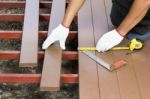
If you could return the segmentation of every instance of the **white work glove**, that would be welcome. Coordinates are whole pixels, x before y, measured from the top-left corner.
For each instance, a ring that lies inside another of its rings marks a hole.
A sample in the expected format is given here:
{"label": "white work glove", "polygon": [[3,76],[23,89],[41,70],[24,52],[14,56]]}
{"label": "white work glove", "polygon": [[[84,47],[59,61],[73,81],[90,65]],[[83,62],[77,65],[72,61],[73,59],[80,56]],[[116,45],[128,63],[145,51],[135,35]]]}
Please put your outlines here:
{"label": "white work glove", "polygon": [[99,40],[96,46],[96,50],[99,52],[103,52],[108,50],[112,48],[120,43],[122,42],[120,41],[122,41],[124,37],[116,31],[116,29],[113,30],[103,35]]}
{"label": "white work glove", "polygon": [[68,36],[69,32],[69,28],[67,28],[60,24],[60,25],[53,30],[52,31],[51,33],[44,42],[42,46],[42,49],[47,49],[50,45],[56,41],[59,41],[60,45],[61,48],[64,49],[65,49],[65,42]]}

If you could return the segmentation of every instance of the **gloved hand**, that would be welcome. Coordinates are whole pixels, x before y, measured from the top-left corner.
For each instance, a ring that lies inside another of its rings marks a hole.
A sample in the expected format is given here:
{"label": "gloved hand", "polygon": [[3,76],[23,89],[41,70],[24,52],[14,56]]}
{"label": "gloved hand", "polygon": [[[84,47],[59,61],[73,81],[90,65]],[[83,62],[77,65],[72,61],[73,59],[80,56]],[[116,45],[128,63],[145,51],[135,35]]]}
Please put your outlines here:
{"label": "gloved hand", "polygon": [[51,33],[44,42],[42,46],[42,49],[47,49],[50,45],[56,41],[59,41],[60,45],[61,48],[64,49],[65,49],[65,42],[68,36],[69,32],[69,28],[65,27],[64,26],[60,24],[60,25],[53,30],[52,31]]}
{"label": "gloved hand", "polygon": [[96,46],[96,50],[99,52],[103,52],[108,50],[112,48],[120,43],[121,43],[121,42],[123,39],[124,38],[123,35],[122,35],[116,31],[116,29],[113,30],[103,35],[99,40]]}

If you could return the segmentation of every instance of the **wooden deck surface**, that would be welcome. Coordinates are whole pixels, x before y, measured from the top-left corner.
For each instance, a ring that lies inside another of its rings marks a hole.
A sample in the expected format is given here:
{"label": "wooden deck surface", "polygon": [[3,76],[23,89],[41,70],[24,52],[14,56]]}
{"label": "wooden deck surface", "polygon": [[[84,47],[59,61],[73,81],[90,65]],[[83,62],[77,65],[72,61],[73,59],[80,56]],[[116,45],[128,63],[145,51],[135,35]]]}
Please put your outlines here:
{"label": "wooden deck surface", "polygon": [[[99,94],[99,87],[98,80],[97,69],[96,62],[90,59],[85,55],[81,52],[79,52],[79,85],[80,99],[100,99]],[[78,46],[81,47],[89,47],[89,46],[93,47],[95,46],[94,42],[93,27],[92,17],[91,2],[90,0],[87,0],[84,5],[81,9],[78,14],[78,34],[79,42]]]}
{"label": "wooden deck surface", "polygon": [[[40,89],[44,91],[57,91],[60,87],[60,83],[70,83],[68,84],[78,83],[78,77],[79,79],[79,93],[80,99],[150,99],[150,41],[144,43],[144,49],[135,51],[129,55],[129,51],[109,51],[105,53],[101,53],[95,52],[96,55],[102,58],[111,63],[112,63],[118,60],[123,59],[127,61],[127,65],[113,72],[110,72],[99,65],[81,52],[66,51],[62,52],[61,48],[53,45],[47,50],[45,52],[45,58],[44,55],[44,51],[37,51],[38,56],[39,60],[44,57],[43,74],[0,74],[0,83],[40,83]],[[96,46],[98,39],[105,33],[113,28],[109,16],[111,8],[111,0],[87,0],[81,9],[78,14],[78,40],[79,47],[92,47]],[[48,21],[50,19],[49,29],[48,33],[50,33],[52,29],[56,27],[62,20],[65,11],[65,7],[66,1],[64,0],[54,0],[51,14],[47,15],[48,14],[39,14],[43,19]],[[71,60],[77,60],[78,58],[79,64],[79,76],[76,74],[60,74],[61,68],[61,63],[62,59]],[[19,59],[21,52],[19,51],[0,51],[0,60],[14,60]],[[10,38],[21,39],[22,34],[21,31],[0,31],[0,38]],[[0,21],[2,20],[13,21],[11,20],[19,21],[23,21],[23,14],[18,15],[14,14],[15,15],[0,15]],[[40,38],[45,38],[48,31],[39,31]],[[73,31],[70,31],[69,39],[73,38],[77,33],[73,33]],[[31,18],[30,11],[25,16],[28,20],[25,22],[29,22],[30,16]],[[120,45],[128,45],[130,41],[124,40]],[[38,33],[38,26],[35,26],[36,28],[35,36],[33,37],[37,38],[38,36],[36,33]],[[50,6],[52,4],[50,3],[47,5],[47,3],[41,4],[40,2],[40,6]],[[20,2],[19,5],[24,8],[25,2]],[[37,63],[37,58],[34,58],[32,63]],[[34,12],[38,17],[38,8]],[[34,23],[38,24],[37,18],[35,18]],[[9,7],[15,7],[16,4],[12,5],[9,5]],[[39,6],[37,0],[36,8]],[[2,6],[6,6],[6,4],[10,4],[7,2]],[[27,28],[29,29],[28,25],[26,24]],[[35,54],[34,52],[34,57],[37,57]],[[37,43],[36,39],[34,44]]]}
{"label": "wooden deck surface", "polygon": [[[86,56],[80,52],[79,53],[79,74],[80,80],[79,78],[80,92],[80,99],[92,99],[91,97],[96,97],[94,98],[93,99],[149,99],[150,97],[150,49],[150,42],[146,42],[143,49],[138,51],[134,51],[133,53],[129,54],[128,55],[129,51],[111,51],[104,53],[100,53],[96,52],[97,56],[101,57],[111,63],[112,63],[118,60],[123,59],[127,61],[127,65],[126,66],[119,69],[117,71],[111,72],[108,71],[99,65],[94,63]],[[111,24],[109,16],[111,7],[110,6],[112,5],[110,0],[87,0],[83,7],[82,7],[80,12],[78,13],[78,17],[79,47],[91,47],[95,46],[99,38],[105,33],[113,28],[112,24]],[[126,46],[130,43],[128,40],[124,40],[120,45],[124,45]],[[88,20],[90,20],[91,18],[92,22]],[[91,11],[90,9],[91,6]],[[91,15],[92,12],[92,17]]]}

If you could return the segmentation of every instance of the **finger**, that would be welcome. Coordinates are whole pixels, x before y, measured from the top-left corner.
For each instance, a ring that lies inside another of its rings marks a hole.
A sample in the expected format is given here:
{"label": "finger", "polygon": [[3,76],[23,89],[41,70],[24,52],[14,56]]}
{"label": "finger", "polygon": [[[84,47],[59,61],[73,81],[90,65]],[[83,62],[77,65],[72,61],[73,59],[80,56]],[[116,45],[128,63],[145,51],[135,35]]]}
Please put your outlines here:
{"label": "finger", "polygon": [[104,49],[104,51],[109,51],[107,50],[111,49],[112,45],[110,44],[111,45],[106,45]]}
{"label": "finger", "polygon": [[102,51],[100,52],[105,52],[106,50],[106,48],[104,48],[100,50]]}
{"label": "finger", "polygon": [[50,45],[56,41],[56,39],[51,37],[51,36],[47,38],[44,42],[42,46],[42,49],[47,49]]}
{"label": "finger", "polygon": [[115,46],[111,45],[107,47],[106,50],[107,51],[113,48]]}
{"label": "finger", "polygon": [[99,43],[98,45],[97,43],[96,48],[96,50],[99,52],[101,52],[101,49],[99,48],[101,48]]}
{"label": "finger", "polygon": [[61,40],[60,42],[60,46],[63,50],[67,49],[65,47],[65,40]]}
{"label": "finger", "polygon": [[101,52],[101,43],[102,45],[101,40],[99,40],[96,46],[96,50],[99,52]]}
{"label": "finger", "polygon": [[97,49],[98,49],[99,52],[104,52],[105,46],[102,44],[100,44]]}

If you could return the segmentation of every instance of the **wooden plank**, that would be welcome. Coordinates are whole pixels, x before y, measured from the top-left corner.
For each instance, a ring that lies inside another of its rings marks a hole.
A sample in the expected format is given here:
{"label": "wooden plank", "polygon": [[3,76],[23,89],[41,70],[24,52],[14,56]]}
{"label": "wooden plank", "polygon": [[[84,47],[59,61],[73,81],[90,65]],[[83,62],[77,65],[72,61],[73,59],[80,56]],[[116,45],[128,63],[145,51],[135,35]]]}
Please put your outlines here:
{"label": "wooden plank", "polygon": [[[0,8],[24,8],[25,6],[25,1],[0,1]],[[51,8],[51,6],[52,2],[50,1],[41,1],[40,4],[40,8]]]}
{"label": "wooden plank", "polygon": [[[0,60],[15,60],[19,59],[20,55],[20,51],[0,51]],[[78,58],[78,52],[76,51],[63,51],[62,54],[62,59],[65,60],[77,60]],[[44,57],[44,51],[38,51],[38,58],[41,59]]]}
{"label": "wooden plank", "polygon": [[[140,96],[140,92],[139,90],[137,81],[133,66],[132,62],[132,58],[128,55],[126,55],[127,51],[113,51],[112,53],[113,55],[109,57],[112,57],[114,61],[122,60],[122,59],[127,61],[127,66],[119,70],[117,70],[118,83],[119,85],[121,99],[126,99],[128,96],[128,99],[138,99],[142,98]],[[105,6],[107,14],[108,26],[109,30],[112,30],[113,28],[113,26],[110,19],[110,14],[112,3],[113,2],[109,0],[105,0]],[[128,46],[129,42],[128,42],[125,40],[122,44],[122,46]]]}
{"label": "wooden plank", "polygon": [[37,66],[37,59],[38,55],[37,57],[38,47],[38,33],[39,17],[39,0],[34,1],[30,0],[26,0],[26,4],[25,15],[24,21],[23,32],[22,39],[21,52],[19,66],[22,67]]}
{"label": "wooden plank", "polygon": [[22,14],[0,14],[0,21],[23,21],[24,19],[24,15]]}
{"label": "wooden plank", "polygon": [[[99,86],[98,82],[97,67],[95,62],[88,57],[86,56],[81,52],[79,52],[79,84],[80,99],[100,99]],[[94,47],[94,43],[93,28],[92,18],[91,5],[91,0],[86,0],[83,6],[80,10],[78,14],[78,31],[79,47]]]}
{"label": "wooden plank", "polygon": [[[22,37],[22,31],[0,31],[0,39],[21,39]],[[70,40],[76,39],[78,35],[77,36],[77,31],[70,31],[69,35],[67,39]],[[45,39],[47,35],[47,32],[49,31],[39,31],[39,38],[41,39]]]}
{"label": "wooden plank", "polygon": [[[0,74],[0,83],[40,83],[41,75],[42,74]],[[61,74],[61,83],[64,84],[74,84],[78,83],[78,74]]]}
{"label": "wooden plank", "polygon": [[[0,21],[12,21],[23,22],[24,20],[24,14],[0,14]],[[40,20],[43,21],[49,21],[50,17],[50,14],[40,14]]]}
{"label": "wooden plank", "polygon": [[105,7],[107,18],[108,26],[109,30],[112,30],[114,27],[111,22],[110,15],[111,10],[112,6],[112,1],[108,0],[103,0],[105,1],[104,4],[105,2]]}
{"label": "wooden plank", "polygon": [[[140,97],[138,87],[135,76],[134,72],[132,68],[132,67],[127,67],[129,68],[125,67],[128,69],[122,69],[124,70],[120,69],[123,71],[118,71],[116,75],[116,72],[111,73],[107,71],[102,69],[103,68],[99,69],[99,74],[104,76],[100,76],[100,80],[101,98],[104,99],[114,99],[118,98],[125,99],[128,97],[128,99],[140,99]],[[102,57],[107,60],[107,61],[112,63],[120,59],[122,59],[121,55],[122,56],[125,54],[118,52],[116,52],[116,53],[112,51],[109,51],[109,52],[101,54],[99,55]],[[95,27],[96,26],[94,31],[96,31],[94,32],[98,34],[95,37],[97,37],[97,40],[98,38],[99,40],[98,35],[101,35],[97,33],[99,32],[97,31],[103,31],[99,29],[101,28],[99,27],[97,27],[101,24],[97,25],[99,24],[96,25],[95,23]],[[109,25],[111,24],[108,24],[108,30],[110,29]],[[107,20],[109,19],[108,15],[107,17],[106,15]],[[123,59],[126,59],[128,57],[124,57]],[[103,30],[104,32],[104,33],[107,31]],[[113,91],[109,89],[114,89]],[[103,15],[105,14],[100,14]],[[100,22],[103,20],[99,21]],[[102,28],[103,29],[104,29],[104,27]],[[100,30],[95,30],[98,29]],[[95,22],[97,22],[96,20]],[[129,65],[131,66],[131,64]]]}
{"label": "wooden plank", "polygon": [[[101,99],[120,99],[120,95],[118,86],[118,82],[116,72],[111,72],[107,70],[101,66],[97,64],[98,68],[99,82],[100,91]],[[92,0],[92,4],[93,20],[94,30],[95,42],[95,46],[98,40],[102,35],[108,31],[108,26],[107,17],[105,9],[105,5],[104,0]],[[103,58],[109,62],[113,62],[113,57],[110,57],[114,54],[110,53],[105,53],[101,54],[99,53],[95,53],[99,56]]]}
{"label": "wooden plank", "polygon": [[25,1],[0,1],[0,8],[21,8],[25,7]]}
{"label": "wooden plank", "polygon": [[[24,20],[24,14],[0,14],[0,21],[12,21],[23,22]],[[40,17],[39,17],[41,21],[49,21],[50,17],[50,14],[40,14]],[[74,21],[77,21],[77,16],[75,16]]]}
{"label": "wooden plank", "polygon": [[150,50],[149,52],[150,46],[150,42],[146,42],[148,43],[145,43],[144,47],[141,51],[133,53],[132,56],[132,63],[133,63],[136,75],[139,86],[139,87],[141,94],[141,98],[144,99],[149,99],[150,95],[149,93],[150,91],[150,70],[149,72],[150,68],[150,61],[149,63],[150,55]]}
{"label": "wooden plank", "polygon": [[[121,99],[126,99],[128,96],[128,99],[141,99],[139,87],[137,81],[137,80],[134,69],[134,65],[132,59],[133,58],[129,55],[126,54],[130,51],[115,51],[113,52],[114,56],[114,60],[116,61],[121,59],[126,60],[127,64],[126,66],[121,68],[118,71],[117,69],[117,73],[119,85],[121,97]],[[126,39],[121,45],[124,46],[128,46],[130,42],[127,43]]]}
{"label": "wooden plank", "polygon": [[[62,51],[61,48],[55,45],[52,45],[52,46],[48,48],[45,52],[44,62],[43,66],[42,77],[40,86],[40,90],[43,91],[58,91],[60,88],[60,80],[61,60],[62,56],[61,58]],[[50,34],[52,30],[62,22],[65,11],[65,8],[66,0],[54,0],[52,4],[51,18],[50,20],[49,31],[48,33]],[[59,10],[59,14],[58,12]],[[52,79],[49,79],[50,78]]]}

